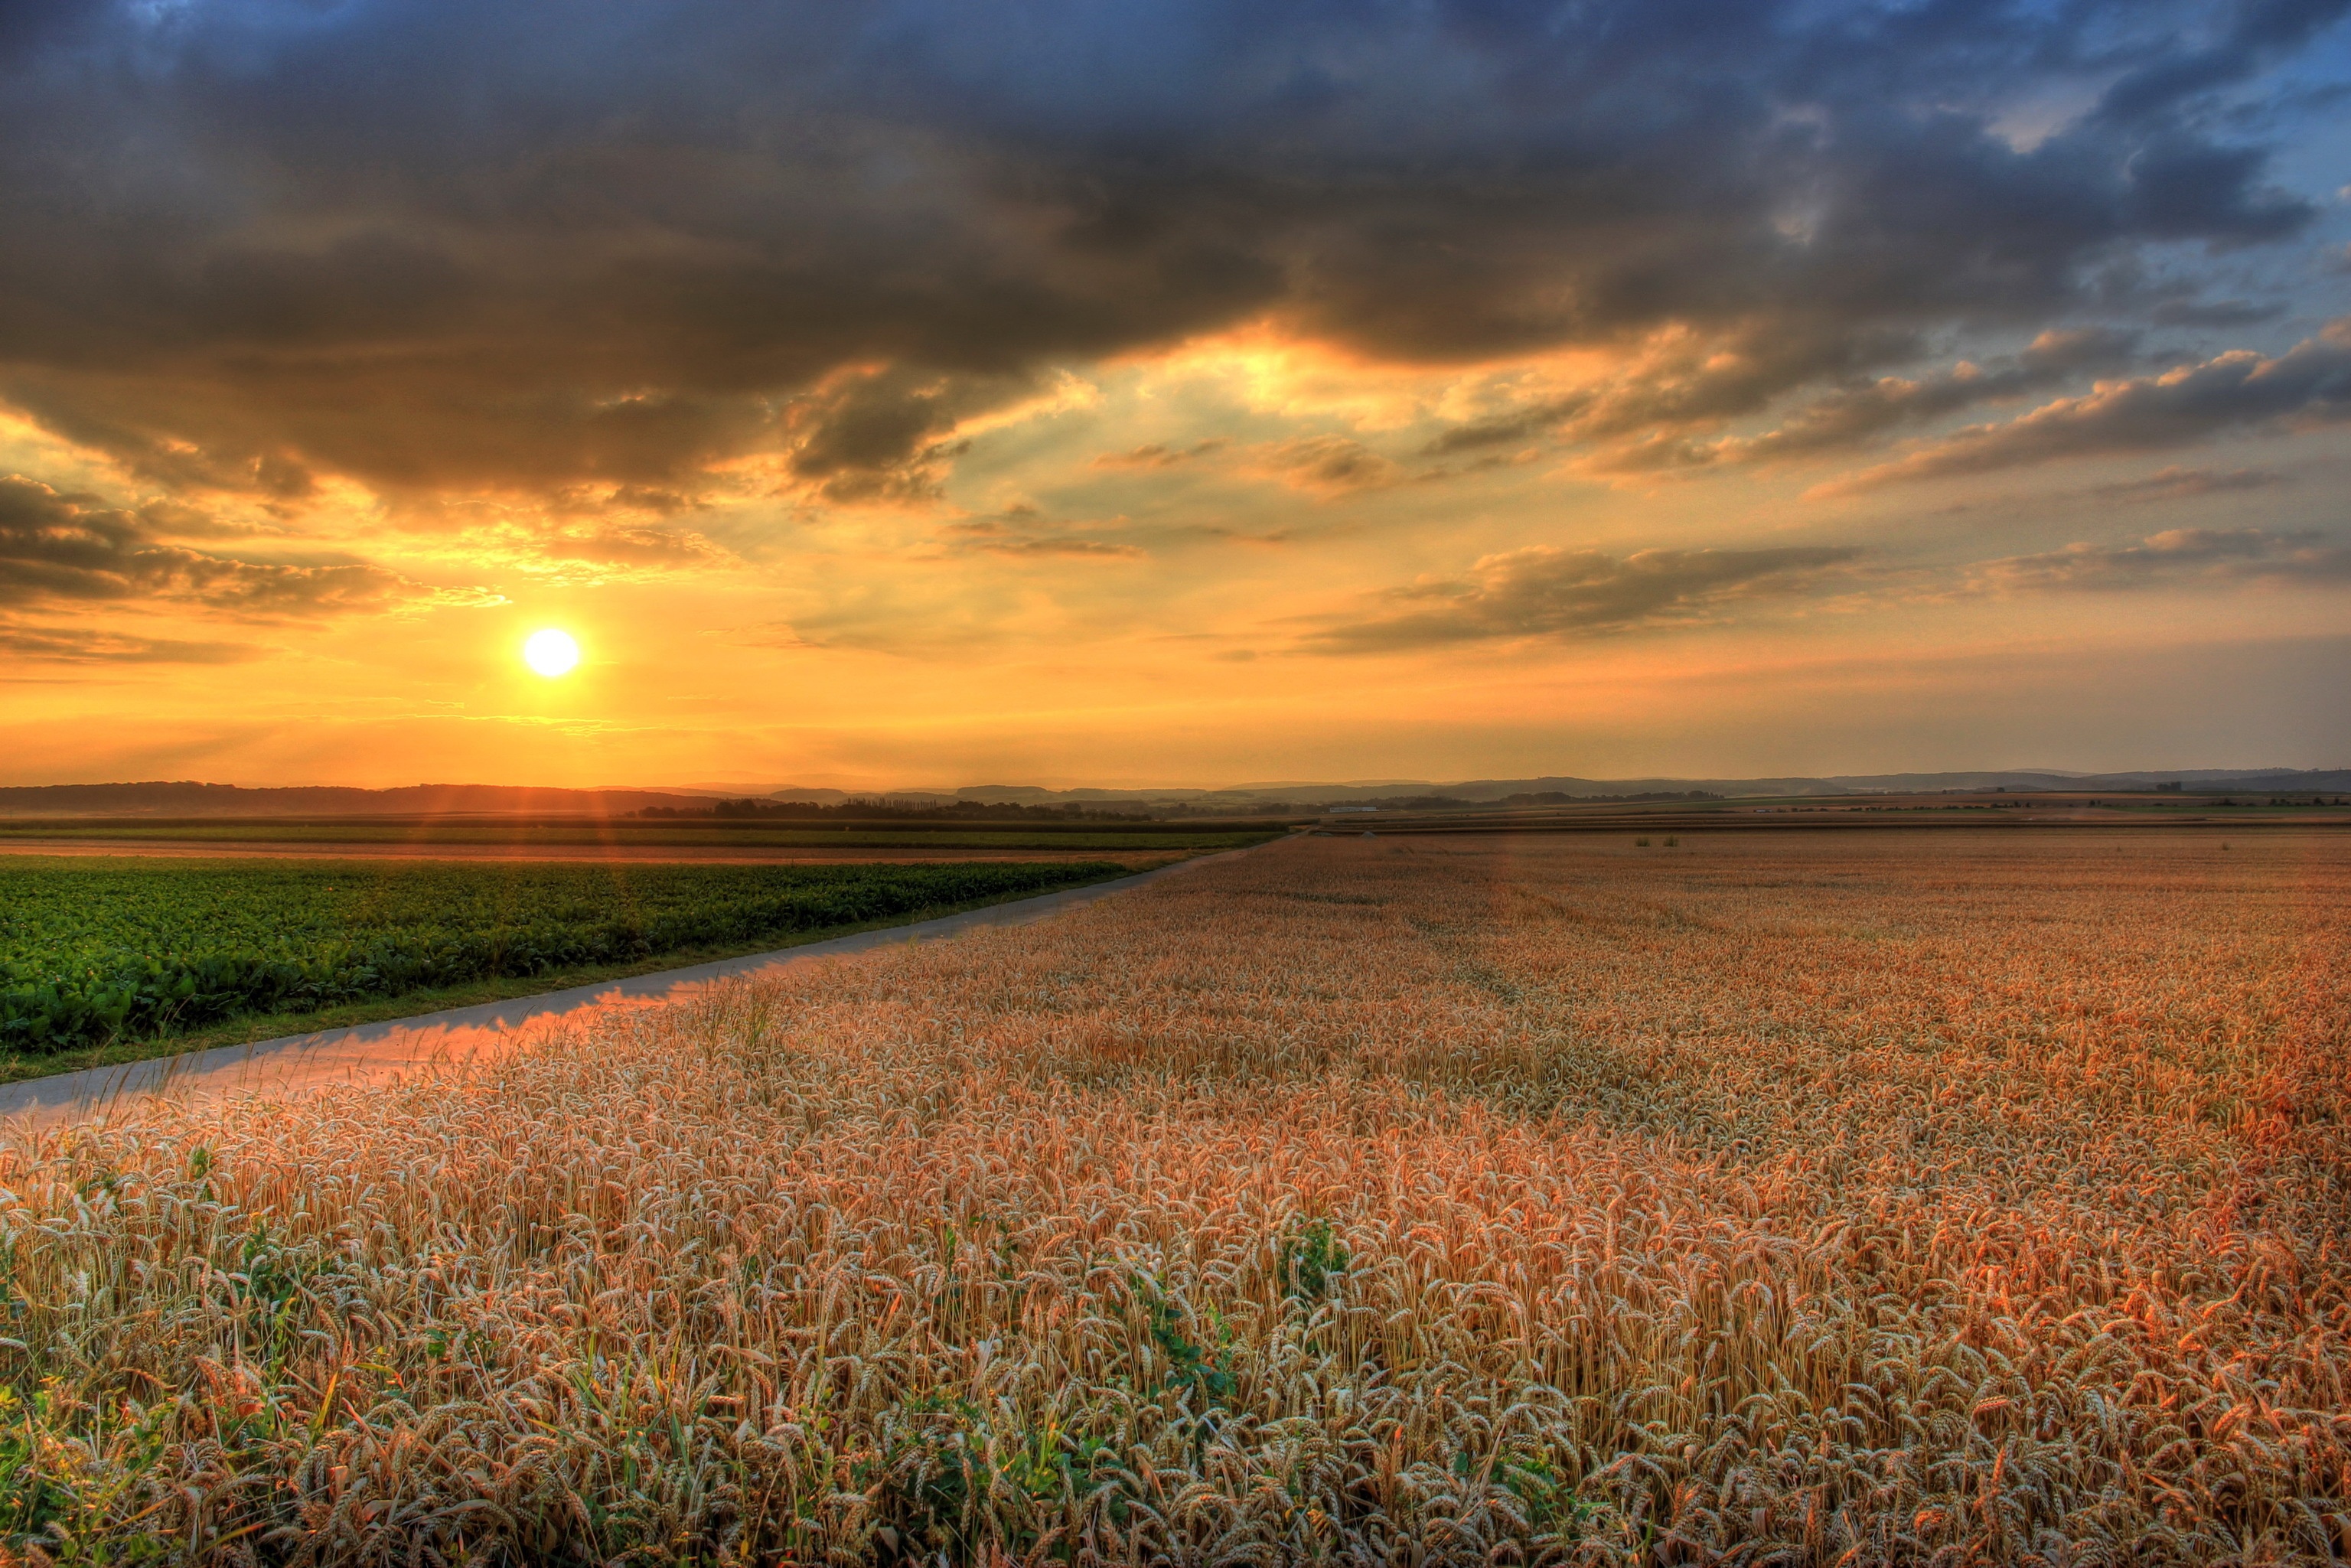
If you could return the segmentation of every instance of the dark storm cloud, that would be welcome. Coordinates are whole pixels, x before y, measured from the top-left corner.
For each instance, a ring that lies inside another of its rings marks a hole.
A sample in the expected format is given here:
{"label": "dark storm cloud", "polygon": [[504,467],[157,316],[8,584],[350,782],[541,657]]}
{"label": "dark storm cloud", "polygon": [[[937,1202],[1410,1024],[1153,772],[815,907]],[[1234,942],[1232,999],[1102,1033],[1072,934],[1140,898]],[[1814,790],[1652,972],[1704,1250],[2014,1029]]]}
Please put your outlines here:
{"label": "dark storm cloud", "polygon": [[249,562],[158,540],[150,521],[135,513],[98,506],[92,497],[62,494],[20,476],[0,476],[0,604],[59,606],[75,602],[150,600],[178,601],[213,612],[252,620],[306,619],[383,610],[428,591],[392,572],[366,564],[295,565]]}
{"label": "dark storm cloud", "polygon": [[1123,452],[1101,455],[1094,458],[1092,465],[1098,468],[1155,470],[1179,466],[1221,451],[1231,444],[1226,437],[1210,437],[1178,446],[1162,443],[1146,444]]}
{"label": "dark storm cloud", "polygon": [[1298,437],[1253,448],[1244,455],[1244,466],[1252,473],[1293,488],[1325,497],[1336,497],[1388,487],[1406,481],[1407,476],[1398,464],[1349,437],[1326,434]]}
{"label": "dark storm cloud", "polygon": [[2092,329],[2044,332],[2012,360],[1987,368],[1965,362],[1949,372],[1920,379],[1883,378],[1865,387],[1836,390],[1797,410],[1779,429],[1750,444],[1743,455],[1752,460],[1851,445],[1896,427],[1920,423],[1980,402],[2018,397],[2047,387],[2085,371],[2113,365],[2126,359],[2133,346],[2130,335]]}
{"label": "dark storm cloud", "polygon": [[1012,558],[1061,558],[1102,560],[1141,558],[1147,553],[1132,541],[1097,537],[1105,529],[1053,521],[1034,506],[1019,505],[991,516],[967,517],[941,527],[940,535],[952,549]]}
{"label": "dark storm cloud", "polygon": [[1691,551],[1652,549],[1616,559],[1603,552],[1534,547],[1479,560],[1468,580],[1419,584],[1388,592],[1385,612],[1335,626],[1307,639],[1311,651],[1336,653],[1390,652],[1479,642],[1593,636],[1646,626],[1688,624],[1713,619],[1736,601],[1818,595],[1837,590],[1840,570],[1858,558],[1859,550],[1843,547]]}
{"label": "dark storm cloud", "polygon": [[1432,439],[1424,449],[1428,455],[1447,455],[1500,445],[1512,445],[1558,432],[1569,420],[1591,407],[1595,398],[1590,394],[1574,394],[1566,397],[1544,400],[1518,409],[1460,424]]}
{"label": "dark storm cloud", "polygon": [[2211,327],[2241,327],[2273,319],[2284,313],[2284,307],[2237,299],[2207,302],[2187,299],[2176,299],[2160,302],[2149,313],[2149,319],[2159,326]]}
{"label": "dark storm cloud", "polygon": [[590,528],[550,531],[532,539],[533,550],[548,559],[656,570],[705,566],[726,560],[725,553],[703,537],[686,530],[622,524],[611,524]]}
{"label": "dark storm cloud", "polygon": [[[2052,325],[2146,241],[2258,244],[2300,231],[2311,208],[2266,183],[2264,146],[2229,134],[2219,110],[2351,5],[2089,0],[2061,5],[1678,0],[1241,5],[1238,0],[1063,0],[974,9],[907,0],[806,6],[253,0],[0,8],[0,390],[59,431],[122,454],[164,484],[298,496],[326,470],[393,488],[622,486],[691,492],[709,464],[762,444],[787,448],[793,479],[835,499],[916,496],[934,485],[956,422],[1020,394],[1037,368],[1268,317],[1374,357],[1446,361],[1624,340],[1670,323],[1740,345],[1735,366],[1625,392],[1595,429],[1734,416],[1798,386],[1843,384],[1917,354],[1931,329]],[[1995,133],[2011,100],[2081,83],[2106,85],[2098,108],[2028,147]]]}
{"label": "dark storm cloud", "polygon": [[2096,486],[2089,493],[2102,499],[2129,504],[2151,503],[2266,489],[2286,483],[2286,476],[2274,471],[2250,469],[2215,470],[2169,465],[2147,477]]}
{"label": "dark storm cloud", "polygon": [[89,628],[0,622],[0,652],[25,663],[77,665],[216,664],[245,663],[265,656],[266,650],[252,644],[227,642],[157,639]]}
{"label": "dark storm cloud", "polygon": [[935,494],[945,463],[959,453],[959,444],[946,438],[960,418],[1017,397],[1029,386],[1023,378],[944,375],[897,367],[860,367],[834,376],[796,401],[787,413],[789,471],[830,500],[846,502],[906,499]]}
{"label": "dark storm cloud", "polygon": [[1391,458],[1350,437],[1322,433],[1238,447],[1225,437],[1203,439],[1180,447],[1154,443],[1124,452],[1097,455],[1092,465],[1099,469],[1159,471],[1205,463],[1327,499],[1366,493],[1423,479],[1443,476],[1443,469],[1414,474]]}
{"label": "dark storm cloud", "polygon": [[2007,423],[1968,427],[1891,463],[1870,468],[1823,488],[1829,493],[1854,493],[1895,484],[2029,465],[2064,458],[2175,449],[2237,430],[2296,423],[2327,423],[2351,418],[2351,317],[2329,324],[2323,333],[2274,358],[2241,350],[2158,375],[2104,382],[2089,394],[2053,402]]}
{"label": "dark storm cloud", "polygon": [[2125,124],[2161,120],[2200,95],[2251,78],[2280,53],[2298,49],[2344,14],[2338,0],[2253,0],[2230,7],[2215,7],[2201,34],[2184,32],[2168,40],[2167,47],[2121,77],[2105,94],[2095,112],[2100,121]]}
{"label": "dark storm cloud", "polygon": [[2114,547],[2077,543],[2054,551],[1982,563],[1971,574],[1971,586],[1980,591],[2009,592],[2075,591],[2115,591],[2199,583],[2256,580],[2287,583],[2351,585],[2351,548],[2315,533],[2280,534],[2255,528],[2230,529],[2186,528],[2158,533],[2129,546]]}
{"label": "dark storm cloud", "polygon": [[1777,428],[1758,436],[1703,442],[1671,435],[1618,449],[1593,465],[1602,471],[1639,472],[1731,464],[1766,465],[1860,446],[1896,429],[1928,423],[1976,404],[2011,399],[2052,387],[2087,370],[2116,364],[2128,356],[2134,340],[2132,335],[2097,328],[2044,331],[2020,353],[1984,366],[1964,361],[1948,371],[1918,378],[1887,377],[1832,389],[1791,411]]}

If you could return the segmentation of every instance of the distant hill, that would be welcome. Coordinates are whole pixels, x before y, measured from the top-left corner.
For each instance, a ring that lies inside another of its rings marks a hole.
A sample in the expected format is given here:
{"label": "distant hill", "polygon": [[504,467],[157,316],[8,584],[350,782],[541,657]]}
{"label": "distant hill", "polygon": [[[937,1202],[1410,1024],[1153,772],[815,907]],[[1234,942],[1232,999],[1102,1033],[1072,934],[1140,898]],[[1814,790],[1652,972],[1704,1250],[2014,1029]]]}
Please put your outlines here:
{"label": "distant hill", "polygon": [[[1246,784],[1219,789],[1050,789],[1023,785],[979,785],[956,790],[845,790],[787,786],[768,798],[831,805],[851,800],[883,800],[912,805],[946,805],[959,801],[1050,806],[1124,805],[1213,812],[1244,812],[1440,797],[1467,803],[1489,803],[1524,794],[1616,799],[1701,792],[1724,798],[1843,795],[2005,788],[2013,790],[2142,790],[2176,782],[2196,794],[2351,793],[2351,769],[2183,769],[2089,775],[2051,769],[1732,779],[1653,778],[1594,779],[1568,776],[1447,782],[1387,779],[1338,783],[1291,781]],[[487,785],[434,784],[377,789],[340,787],[250,788],[189,781],[0,787],[0,816],[396,816],[449,814],[617,816],[652,807],[708,809],[713,799],[751,791],[554,789]]]}
{"label": "distant hill", "polygon": [[[2032,769],[1728,779],[1651,777],[1606,780],[1564,776],[1457,781],[1384,780],[1333,783],[1290,781],[1244,784],[1215,789],[1050,789],[1035,786],[977,785],[952,791],[887,791],[888,799],[926,802],[974,800],[988,803],[1059,804],[1126,803],[1217,810],[1328,805],[1437,796],[1475,804],[1519,795],[1556,794],[1575,798],[1613,799],[1698,791],[1728,798],[1844,795],[1965,789],[2057,790],[2146,790],[2159,783],[2184,783],[2196,793],[2351,792],[2351,770],[2263,769],[2193,769],[2091,775],[2054,769]],[[784,789],[775,798],[831,803],[858,795],[831,789]]]}
{"label": "distant hill", "polygon": [[2100,789],[2149,788],[2159,783],[2182,782],[2195,793],[2246,793],[2320,791],[2351,791],[2351,769],[2308,770],[2276,768],[2250,771],[2186,769],[2165,772],[2111,774],[2074,780],[2074,787]]}

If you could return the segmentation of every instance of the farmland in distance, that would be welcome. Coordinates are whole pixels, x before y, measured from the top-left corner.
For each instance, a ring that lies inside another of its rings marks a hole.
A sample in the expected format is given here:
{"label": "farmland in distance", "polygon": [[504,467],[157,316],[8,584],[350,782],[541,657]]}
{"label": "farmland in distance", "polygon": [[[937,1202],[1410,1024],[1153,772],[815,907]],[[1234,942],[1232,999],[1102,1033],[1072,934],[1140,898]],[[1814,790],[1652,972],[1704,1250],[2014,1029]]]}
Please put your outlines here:
{"label": "farmland in distance", "polygon": [[474,1074],[273,1105],[228,1102],[26,1136],[2,1155],[16,1469],[5,1529],[95,1550],[148,1538],[225,1562],[249,1542],[337,1561],[850,1561],[2204,1563],[2335,1561],[2351,1533],[2351,836],[2279,829],[2252,843],[2191,831],[1713,833],[1644,847],[1628,837],[1301,839],[1037,925],[882,953],[562,1032]]}
{"label": "farmland in distance", "polygon": [[266,854],[283,845],[422,852],[531,851],[641,852],[680,858],[800,851],[892,851],[961,858],[977,852],[1173,857],[1258,844],[1281,833],[1280,825],[1250,821],[974,821],[891,819],[802,821],[771,820],[446,817],[403,819],[347,818],[323,819],[0,819],[0,845],[33,848],[59,842],[249,850]]}

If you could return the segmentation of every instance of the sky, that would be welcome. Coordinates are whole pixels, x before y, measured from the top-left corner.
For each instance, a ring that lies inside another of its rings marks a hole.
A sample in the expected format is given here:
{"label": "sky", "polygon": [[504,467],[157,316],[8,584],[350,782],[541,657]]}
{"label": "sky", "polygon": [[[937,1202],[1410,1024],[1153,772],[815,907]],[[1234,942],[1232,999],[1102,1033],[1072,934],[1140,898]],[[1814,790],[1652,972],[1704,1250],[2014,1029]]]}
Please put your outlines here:
{"label": "sky", "polygon": [[[1216,785],[1282,779],[1697,777],[1987,768],[2344,767],[2351,749],[2351,0],[1844,4],[1833,0],[1072,0],[950,5],[942,0],[27,0],[0,7],[0,783],[188,778],[251,784]],[[541,627],[575,634],[580,666],[547,680],[518,657]]]}

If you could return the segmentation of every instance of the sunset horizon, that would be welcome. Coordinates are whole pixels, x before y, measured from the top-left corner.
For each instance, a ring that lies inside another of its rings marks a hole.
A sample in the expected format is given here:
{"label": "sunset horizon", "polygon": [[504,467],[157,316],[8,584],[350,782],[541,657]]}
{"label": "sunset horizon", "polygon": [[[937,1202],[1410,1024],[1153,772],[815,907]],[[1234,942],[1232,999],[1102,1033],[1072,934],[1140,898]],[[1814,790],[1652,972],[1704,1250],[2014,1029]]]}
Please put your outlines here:
{"label": "sunset horizon", "polygon": [[2351,0],[0,0],[0,1564],[1437,1568],[2322,1568],[2351,1554]]}
{"label": "sunset horizon", "polygon": [[[89,3],[28,11],[0,31],[0,783],[162,778],[376,785],[434,775],[569,786],[626,780],[1112,780],[1802,774],[2001,766],[2339,765],[2351,757],[2351,543],[2341,508],[2351,407],[2351,39],[2335,0],[2217,5],[1380,6],[1355,16],[1058,3],[958,24],[919,4],[791,9]],[[560,673],[524,661],[538,633],[570,639]]]}

